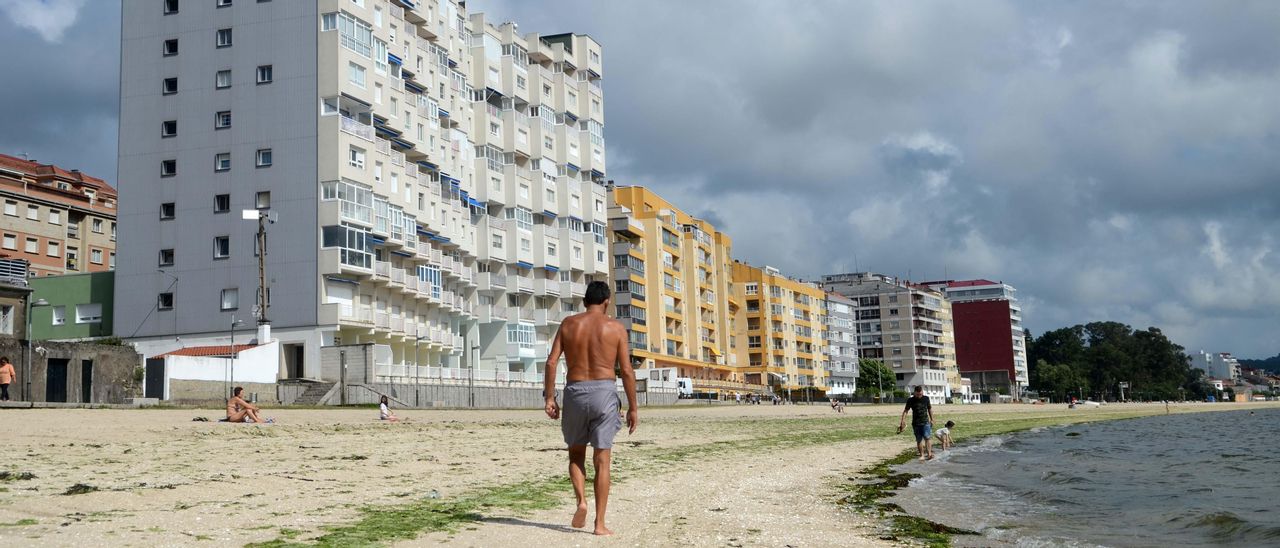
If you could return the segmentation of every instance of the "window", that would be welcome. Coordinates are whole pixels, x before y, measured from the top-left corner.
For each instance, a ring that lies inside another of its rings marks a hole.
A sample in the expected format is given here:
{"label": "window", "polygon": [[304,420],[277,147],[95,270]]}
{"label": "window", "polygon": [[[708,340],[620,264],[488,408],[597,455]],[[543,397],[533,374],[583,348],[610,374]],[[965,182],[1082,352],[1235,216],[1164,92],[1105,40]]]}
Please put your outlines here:
{"label": "window", "polygon": [[174,308],[174,298],[172,293],[159,293],[157,301],[157,308],[160,310],[169,310]]}
{"label": "window", "polygon": [[383,86],[379,83],[375,83],[374,96],[374,102],[377,104],[382,104],[382,96]]}
{"label": "window", "polygon": [[[494,249],[503,249],[503,238],[502,234],[495,233],[491,235],[491,244]],[[6,236],[6,242],[8,242],[8,236]]]}
{"label": "window", "polygon": [[257,84],[262,84],[271,83],[273,80],[273,65],[262,65],[257,67]]}
{"label": "window", "polygon": [[231,111],[220,111],[216,113],[215,120],[215,129],[222,129],[231,127],[231,123],[232,119],[231,115]]}
{"label": "window", "polygon": [[17,202],[7,200],[5,203],[5,207],[4,211],[5,215],[13,216],[17,216]]}
{"label": "window", "polygon": [[12,234],[4,234],[3,241],[3,246],[5,249],[16,250],[16,235]]}
{"label": "window", "polygon": [[364,169],[365,165],[365,150],[351,145],[349,152],[349,166],[359,169]]}
{"label": "window", "polygon": [[232,5],[232,0],[217,0],[217,7],[221,8],[222,7],[227,7]]}
{"label": "window", "polygon": [[87,304],[80,304],[75,307],[77,324],[94,323],[100,323],[102,319],[102,305],[99,303],[89,303]]}
{"label": "window", "polygon": [[179,7],[179,0],[164,0],[164,14],[167,15],[169,14],[178,13]]}
{"label": "window", "polygon": [[326,13],[321,15],[321,31],[323,32],[337,30],[337,13],[334,12]]}
{"label": "window", "polygon": [[256,153],[256,167],[267,167],[271,166],[273,162],[272,153],[272,149],[258,149]]}
{"label": "window", "polygon": [[225,47],[230,47],[232,44],[232,29],[228,28],[226,29],[220,29],[216,31],[216,47],[220,48]]}
{"label": "window", "polygon": [[39,220],[39,207],[35,205],[28,205],[27,209],[27,213],[26,217],[30,220]]}
{"label": "window", "polygon": [[176,175],[176,160],[171,159],[169,160],[163,160],[161,168],[161,177],[170,177]]}
{"label": "window", "polygon": [[547,242],[547,250],[546,252],[549,257],[556,257],[557,253],[557,244],[554,242]]}
{"label": "window", "polygon": [[260,209],[269,209],[271,206],[271,193],[268,191],[260,191],[256,193],[255,200],[255,208]]}
{"label": "window", "polygon": [[158,257],[158,266],[170,266],[174,264],[175,258],[175,249],[160,249]]}
{"label": "window", "polygon": [[114,269],[116,265],[116,252],[109,252],[109,262],[108,264],[109,268]]}
{"label": "window", "polygon": [[168,203],[162,203],[160,206],[160,220],[170,220],[175,218],[176,214],[176,205],[173,201]]}
{"label": "window", "polygon": [[59,225],[61,224],[61,211],[51,209],[49,212],[48,220],[50,224]]}
{"label": "window", "polygon": [[91,262],[95,264],[103,264],[103,251],[99,249],[91,249]]}
{"label": "window", "polygon": [[176,94],[178,90],[178,80],[175,76],[171,78],[166,78],[163,80],[162,91],[163,95]]}
{"label": "window", "polygon": [[61,255],[61,247],[59,242],[55,241],[49,241],[47,244],[47,255],[53,257],[57,257]]}
{"label": "window", "polygon": [[215,156],[215,171],[220,172],[229,171],[231,164],[231,160],[230,153],[217,153]]}
{"label": "window", "polygon": [[234,310],[238,309],[238,288],[230,288],[221,290],[220,307],[221,310]]}
{"label": "window", "polygon": [[224,259],[229,257],[230,253],[230,249],[229,236],[216,236],[213,241],[213,259]]}
{"label": "window", "polygon": [[178,39],[168,39],[163,42],[163,56],[172,56],[178,54]]}
{"label": "window", "polygon": [[224,69],[216,72],[215,83],[215,89],[223,89],[231,87],[231,69]]}
{"label": "window", "polygon": [[215,196],[215,213],[225,213],[230,211],[230,198],[229,194],[219,194]]}
{"label": "window", "polygon": [[162,122],[162,137],[171,137],[177,134],[177,120],[169,120]]}
{"label": "window", "polygon": [[25,252],[30,253],[39,253],[39,240],[36,238],[26,237],[26,243]]}
{"label": "window", "polygon": [[66,309],[65,304],[51,307],[52,317],[51,325],[65,325],[65,317]]}
{"label": "window", "polygon": [[365,88],[366,76],[366,69],[362,66],[353,62],[349,62],[349,67],[348,74],[349,82],[361,88]]}

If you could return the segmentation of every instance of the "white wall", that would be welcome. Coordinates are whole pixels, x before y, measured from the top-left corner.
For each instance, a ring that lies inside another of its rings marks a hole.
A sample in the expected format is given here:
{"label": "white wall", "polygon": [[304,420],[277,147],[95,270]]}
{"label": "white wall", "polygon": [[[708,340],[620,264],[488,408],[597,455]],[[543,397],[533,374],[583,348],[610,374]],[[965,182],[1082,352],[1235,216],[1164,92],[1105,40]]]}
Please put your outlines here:
{"label": "white wall", "polygon": [[[234,376],[233,383],[276,383],[278,374],[280,350],[278,341],[274,341],[268,344],[259,346],[240,352],[234,362]],[[174,380],[227,381],[231,365],[231,358],[182,356],[166,356],[165,394],[169,394],[169,380]]]}

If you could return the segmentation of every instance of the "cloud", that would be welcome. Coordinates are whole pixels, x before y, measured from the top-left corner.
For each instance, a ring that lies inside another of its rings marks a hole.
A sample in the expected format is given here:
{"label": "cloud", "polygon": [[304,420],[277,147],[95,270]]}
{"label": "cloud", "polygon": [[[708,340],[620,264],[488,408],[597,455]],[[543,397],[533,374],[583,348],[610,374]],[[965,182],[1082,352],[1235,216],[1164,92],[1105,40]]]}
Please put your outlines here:
{"label": "cloud", "polygon": [[922,183],[927,191],[932,194],[940,192],[950,180],[952,169],[962,163],[962,157],[959,150],[949,142],[926,131],[908,135],[893,134],[882,141],[879,149],[881,157],[887,170],[907,180]]}
{"label": "cloud", "polygon": [[64,32],[74,24],[86,0],[0,0],[0,8],[15,25],[36,31],[46,42],[57,43],[62,41]]}

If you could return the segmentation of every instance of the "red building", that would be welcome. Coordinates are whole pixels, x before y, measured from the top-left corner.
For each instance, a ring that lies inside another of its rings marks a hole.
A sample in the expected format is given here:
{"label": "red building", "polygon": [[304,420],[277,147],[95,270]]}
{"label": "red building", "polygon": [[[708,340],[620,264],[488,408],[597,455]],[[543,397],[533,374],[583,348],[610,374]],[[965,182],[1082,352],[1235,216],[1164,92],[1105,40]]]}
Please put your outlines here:
{"label": "red building", "polygon": [[1003,283],[978,278],[978,280],[930,282],[926,285],[945,291],[951,303],[957,365],[962,377],[971,379],[974,392],[986,392],[1003,389],[1009,395],[1018,396],[1028,383],[1025,350],[1025,333],[1021,323],[1021,310],[1014,295],[1016,289]]}

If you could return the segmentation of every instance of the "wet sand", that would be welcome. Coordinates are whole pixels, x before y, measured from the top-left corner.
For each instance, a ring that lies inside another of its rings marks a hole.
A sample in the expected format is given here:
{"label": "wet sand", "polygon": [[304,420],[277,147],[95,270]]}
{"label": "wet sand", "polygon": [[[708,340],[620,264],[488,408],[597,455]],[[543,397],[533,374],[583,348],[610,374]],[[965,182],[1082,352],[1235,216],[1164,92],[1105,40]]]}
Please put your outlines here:
{"label": "wet sand", "polygon": [[[0,545],[186,546],[206,541],[240,544],[285,539],[302,542],[325,534],[327,527],[358,524],[364,507],[395,509],[422,500],[452,501],[481,492],[567,473],[558,424],[536,410],[450,411],[398,410],[404,424],[378,422],[376,409],[268,409],[277,425],[238,425],[190,420],[197,415],[217,420],[220,409],[68,410],[5,410],[0,416],[0,471],[34,474],[35,478],[0,480]],[[574,507],[568,491],[551,508],[522,513],[498,506],[479,510],[480,521],[461,523],[448,532],[423,531],[411,540],[381,539],[386,544],[408,546],[453,543],[465,546],[524,545],[561,546],[605,544],[770,546],[885,545],[878,521],[843,509],[835,502],[855,471],[913,446],[908,435],[893,435],[899,406],[851,406],[840,416],[825,406],[727,405],[642,409],[640,430],[634,435],[619,434],[609,525],[618,535],[604,540],[566,527]],[[937,418],[964,417],[968,423],[1038,417],[1066,421],[1080,419],[1082,410],[1014,404],[936,407]],[[1097,417],[1164,413],[1163,404],[1114,406],[1084,411]],[[1174,411],[1242,409],[1246,404],[1185,404]]]}

